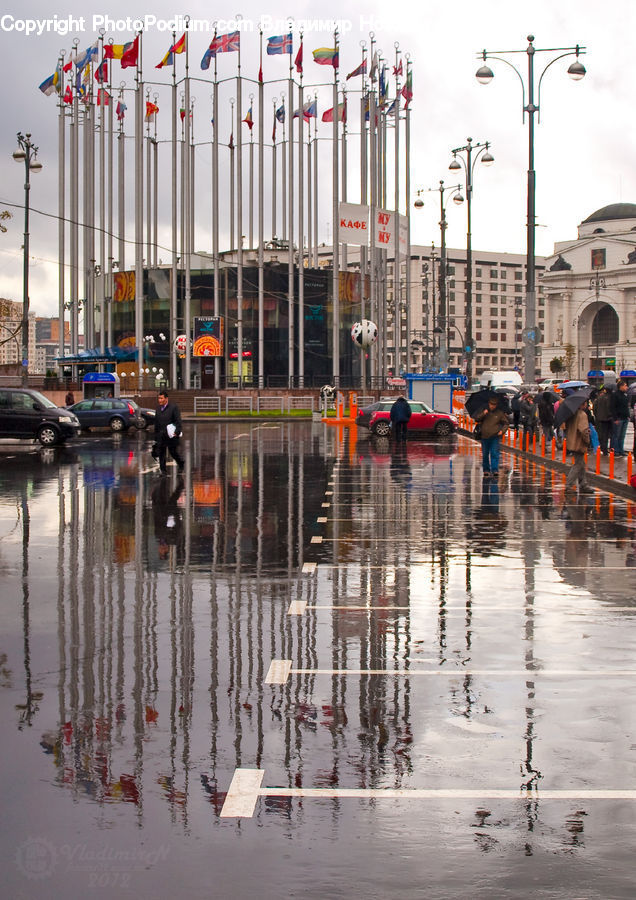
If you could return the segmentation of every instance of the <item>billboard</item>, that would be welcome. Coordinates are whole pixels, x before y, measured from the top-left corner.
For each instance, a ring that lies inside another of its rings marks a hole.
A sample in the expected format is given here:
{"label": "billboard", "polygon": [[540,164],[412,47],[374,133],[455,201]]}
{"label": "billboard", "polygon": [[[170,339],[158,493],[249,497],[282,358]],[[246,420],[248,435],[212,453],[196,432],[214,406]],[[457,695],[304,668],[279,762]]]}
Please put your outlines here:
{"label": "billboard", "polygon": [[223,357],[224,353],[224,336],[223,317],[217,316],[200,316],[194,318],[193,341],[193,357]]}

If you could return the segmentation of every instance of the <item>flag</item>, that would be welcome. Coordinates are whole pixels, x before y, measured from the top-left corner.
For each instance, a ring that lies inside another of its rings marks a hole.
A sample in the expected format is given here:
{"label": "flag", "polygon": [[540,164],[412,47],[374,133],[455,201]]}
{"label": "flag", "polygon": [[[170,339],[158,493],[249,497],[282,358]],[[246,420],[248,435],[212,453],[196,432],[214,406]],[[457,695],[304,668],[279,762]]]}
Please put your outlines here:
{"label": "flag", "polygon": [[89,47],[82,53],[76,53],[71,57],[75,63],[77,68],[83,70],[87,64],[93,61],[98,55],[98,45],[96,41],[94,44]]}
{"label": "flag", "polygon": [[138,63],[139,41],[139,37],[138,35],[121,56],[121,68],[136,67]]}
{"label": "flag", "polygon": [[159,107],[155,104],[149,101],[146,101],[146,113],[145,117],[146,121],[154,121],[154,115],[159,112]]}
{"label": "flag", "polygon": [[99,88],[97,95],[97,105],[100,106],[102,105],[107,106],[110,104],[110,95],[104,88]]}
{"label": "flag", "polygon": [[174,59],[174,54],[179,54],[184,52],[186,48],[186,33],[184,33],[180,39],[171,46],[161,61],[154,67],[160,69],[167,65],[173,65]]}
{"label": "flag", "polygon": [[303,74],[303,44],[302,40],[300,46],[295,58],[294,64],[298,73]]}
{"label": "flag", "polygon": [[386,105],[387,99],[388,87],[385,75],[386,70],[386,66],[383,65],[380,71],[379,82],[379,106],[382,110]]}
{"label": "flag", "polygon": [[73,64],[73,60],[69,58],[69,60],[63,67],[63,72],[68,73],[71,69]]}
{"label": "flag", "polygon": [[276,110],[276,118],[279,122],[284,123],[285,121],[285,107],[286,106],[282,105]]}
{"label": "flag", "polygon": [[376,78],[378,69],[378,61],[377,52],[375,52],[372,59],[371,68],[369,74],[370,79],[374,82]]}
{"label": "flag", "polygon": [[[179,113],[180,111],[180,117],[181,121],[184,121],[186,113],[186,112],[185,108],[181,107]],[[190,117],[188,118],[192,119],[192,111],[190,113]],[[214,122],[213,118],[212,117],[211,121],[212,125]]]}
{"label": "flag", "polygon": [[63,98],[64,103],[69,104],[73,103],[73,94],[70,85],[67,85]]}
{"label": "flag", "polygon": [[[338,121],[346,122],[346,101],[338,105],[338,113],[337,111]],[[333,122],[333,108],[331,108],[322,113],[322,122]]]}
{"label": "flag", "polygon": [[94,76],[96,81],[100,84],[108,81],[108,61],[105,57],[96,69]]}
{"label": "flag", "polygon": [[398,102],[398,98],[397,98],[393,100],[393,101],[387,109],[386,111],[386,115],[391,115],[395,114],[397,107]]}
{"label": "flag", "polygon": [[[303,106],[302,111],[303,120],[308,121],[311,117],[317,118],[317,102],[316,99],[307,101]],[[299,117],[301,113],[301,109],[294,111],[293,118]]]}
{"label": "flag", "polygon": [[210,61],[212,57],[216,57],[217,53],[240,51],[240,32],[236,31],[223,35],[214,37],[203,57],[201,63],[201,68],[206,71],[209,67]]}
{"label": "flag", "polygon": [[406,107],[413,98],[412,79],[412,70],[409,69],[407,72],[406,79],[405,83],[400,93],[404,97],[405,101],[405,105]]}
{"label": "flag", "polygon": [[292,37],[292,33],[268,38],[268,41],[266,51],[268,55],[292,54],[292,46],[293,42]]}
{"label": "flag", "polygon": [[335,69],[337,69],[339,65],[339,51],[335,48],[318,48],[312,52],[315,62],[320,65],[331,65]]}
{"label": "flag", "polygon": [[124,119],[124,115],[127,108],[126,104],[119,100],[116,107],[116,113],[118,121],[122,122]]}
{"label": "flag", "polygon": [[365,75],[367,71],[367,62],[366,57],[358,67],[346,76],[346,81],[354,77],[361,75]]}
{"label": "flag", "polygon": [[104,47],[104,59],[119,59],[121,60],[125,52],[132,46],[132,41],[124,44],[106,44]]}
{"label": "flag", "polygon": [[39,89],[47,96],[59,91],[59,71],[56,69],[54,73],[46,79],[39,85]]}
{"label": "flag", "polygon": [[233,131],[230,136],[229,145],[228,145],[231,150],[235,149],[234,148]]}
{"label": "flag", "polygon": [[254,124],[252,110],[252,106],[248,109],[246,116],[242,121],[247,124],[251,132]]}
{"label": "flag", "polygon": [[398,67],[394,66],[393,67],[393,75],[397,77],[398,76],[402,76],[403,74],[403,69],[402,60],[401,58]]}

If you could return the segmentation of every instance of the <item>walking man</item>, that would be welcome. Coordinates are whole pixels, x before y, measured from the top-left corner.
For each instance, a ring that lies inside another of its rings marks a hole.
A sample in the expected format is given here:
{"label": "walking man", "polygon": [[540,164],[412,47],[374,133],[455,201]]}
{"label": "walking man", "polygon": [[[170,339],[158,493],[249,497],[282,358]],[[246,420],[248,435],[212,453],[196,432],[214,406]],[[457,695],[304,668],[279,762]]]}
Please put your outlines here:
{"label": "walking man", "polygon": [[595,424],[598,434],[601,451],[603,455],[608,455],[608,445],[612,428],[611,403],[612,400],[611,395],[606,386],[602,386],[597,397],[594,401],[593,406]]}
{"label": "walking man", "polygon": [[587,487],[586,477],[585,454],[589,448],[591,441],[588,417],[583,404],[566,422],[565,433],[567,452],[574,457],[574,462],[568,473],[566,480],[566,491],[570,488],[574,488],[578,480],[579,493],[592,493],[591,488]]}
{"label": "walking man", "polygon": [[508,417],[499,407],[499,398],[494,395],[489,398],[487,407],[475,416],[475,421],[481,424],[482,467],[484,478],[497,477],[499,469],[499,451],[500,437],[508,428]]}
{"label": "walking man", "polygon": [[158,461],[162,475],[167,474],[166,463],[167,450],[169,450],[172,457],[177,464],[178,472],[183,472],[185,462],[180,453],[179,446],[182,426],[180,410],[176,404],[170,403],[167,392],[161,391],[158,395],[158,405],[155,412],[155,444],[151,453]]}

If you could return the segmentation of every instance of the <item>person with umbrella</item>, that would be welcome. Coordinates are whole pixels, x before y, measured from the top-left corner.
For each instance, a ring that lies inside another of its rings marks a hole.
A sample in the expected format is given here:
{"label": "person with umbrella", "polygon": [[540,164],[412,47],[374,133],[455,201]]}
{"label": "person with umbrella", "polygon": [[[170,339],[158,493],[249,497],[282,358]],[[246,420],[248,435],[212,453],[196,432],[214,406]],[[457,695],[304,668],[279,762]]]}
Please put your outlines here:
{"label": "person with umbrella", "polygon": [[587,476],[585,462],[585,455],[591,444],[589,421],[585,408],[591,392],[589,387],[574,390],[565,397],[560,403],[555,416],[555,423],[557,427],[565,423],[565,437],[567,450],[573,457],[573,462],[566,479],[566,490],[576,487],[578,481],[579,494],[593,492],[587,485]]}
{"label": "person with umbrella", "polygon": [[611,442],[610,446],[614,451],[616,456],[623,457],[627,455],[624,449],[624,443],[629,417],[629,403],[627,393],[627,382],[623,379],[619,379],[616,385],[616,389],[611,396],[611,413],[612,421]]}
{"label": "person with umbrella", "polygon": [[[499,469],[500,439],[507,429],[509,424],[507,415],[501,407],[499,395],[485,391],[481,391],[468,399],[466,406],[467,411],[480,426],[480,434],[482,453],[482,468],[484,478],[497,477]],[[486,404],[477,412],[475,400],[479,394],[487,394]]]}

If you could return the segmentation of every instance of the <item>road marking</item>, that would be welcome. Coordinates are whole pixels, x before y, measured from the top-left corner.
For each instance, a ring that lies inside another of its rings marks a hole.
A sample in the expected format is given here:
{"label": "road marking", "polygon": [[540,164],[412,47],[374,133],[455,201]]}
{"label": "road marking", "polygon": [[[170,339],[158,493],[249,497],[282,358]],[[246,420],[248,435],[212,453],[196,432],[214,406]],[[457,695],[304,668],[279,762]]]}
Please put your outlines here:
{"label": "road marking", "polygon": [[288,610],[288,615],[302,615],[305,613],[307,605],[307,600],[300,600],[298,601],[291,601]]}
{"label": "road marking", "polygon": [[311,539],[310,543],[322,543],[323,541],[323,537],[321,536],[313,536]]}
{"label": "road marking", "polygon": [[325,491],[325,496],[332,496],[334,492],[332,491]]}
{"label": "road marking", "polygon": [[302,569],[302,574],[313,574],[316,570],[317,564],[314,562],[304,562]]}
{"label": "road marking", "polygon": [[331,504],[330,502],[324,502],[321,504],[322,508],[330,508]]}
{"label": "road marking", "polygon": [[329,520],[328,519],[327,517],[318,517],[316,521],[318,522],[316,523],[325,523]]}
{"label": "road marking", "polygon": [[292,660],[284,660],[272,660],[267,674],[265,680],[265,684],[283,684],[287,682],[291,670]]}
{"label": "road marking", "polygon": [[252,817],[254,812],[265,770],[251,769],[244,769],[236,768],[226,798],[220,813],[220,817]]}

